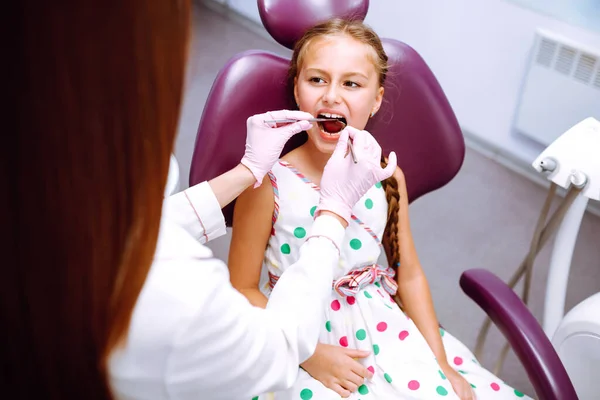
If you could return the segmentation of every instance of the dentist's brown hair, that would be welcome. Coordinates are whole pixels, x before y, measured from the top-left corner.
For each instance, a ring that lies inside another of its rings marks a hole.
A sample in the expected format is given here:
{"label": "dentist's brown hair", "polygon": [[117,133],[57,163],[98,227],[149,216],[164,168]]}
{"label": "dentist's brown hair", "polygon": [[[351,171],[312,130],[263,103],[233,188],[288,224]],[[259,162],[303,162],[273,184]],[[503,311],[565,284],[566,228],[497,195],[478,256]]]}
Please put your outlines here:
{"label": "dentist's brown hair", "polygon": [[11,23],[17,26],[5,39],[11,43],[12,54],[4,59],[9,71],[4,77],[9,92],[3,92],[11,107],[3,135],[0,181],[0,225],[6,235],[2,235],[0,293],[0,320],[2,344],[0,352],[0,385],[7,399],[111,399],[107,367],[110,353],[123,343],[137,299],[151,265],[158,234],[165,183],[178,120],[184,80],[190,18],[189,0],[63,0],[45,1],[23,0],[11,3]]}

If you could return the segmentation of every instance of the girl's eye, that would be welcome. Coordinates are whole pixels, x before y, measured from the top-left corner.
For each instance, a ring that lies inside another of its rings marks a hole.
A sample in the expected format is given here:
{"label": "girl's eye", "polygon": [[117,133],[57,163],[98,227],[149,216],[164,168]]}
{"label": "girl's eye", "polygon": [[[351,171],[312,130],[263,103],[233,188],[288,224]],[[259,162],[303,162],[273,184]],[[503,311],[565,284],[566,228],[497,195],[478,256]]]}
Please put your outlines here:
{"label": "girl's eye", "polygon": [[359,84],[358,86],[358,84],[354,82],[348,81],[347,83],[346,81],[346,86],[351,86],[349,87],[356,88],[360,86]]}
{"label": "girl's eye", "polygon": [[315,83],[322,83],[325,81],[321,78],[317,77],[313,77],[308,81]]}

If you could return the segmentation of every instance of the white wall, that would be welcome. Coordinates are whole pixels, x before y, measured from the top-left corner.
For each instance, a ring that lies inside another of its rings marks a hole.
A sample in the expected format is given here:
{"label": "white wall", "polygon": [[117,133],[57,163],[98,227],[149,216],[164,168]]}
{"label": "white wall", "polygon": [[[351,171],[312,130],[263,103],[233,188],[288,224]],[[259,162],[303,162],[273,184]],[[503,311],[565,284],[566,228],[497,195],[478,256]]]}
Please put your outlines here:
{"label": "white wall", "polygon": [[[366,22],[374,28],[380,36],[398,39],[414,47],[424,58],[439,80],[451,103],[465,132],[489,145],[493,151],[527,163],[531,163],[544,147],[512,132],[512,123],[518,103],[520,90],[536,28],[544,28],[591,47],[600,48],[600,35],[529,10],[503,0],[454,0],[450,1],[428,0],[371,0]],[[252,0],[213,0],[227,5],[234,10],[261,25],[256,2]]]}
{"label": "white wall", "polygon": [[262,25],[259,14],[256,0],[208,0],[225,5],[233,10],[246,17]]}

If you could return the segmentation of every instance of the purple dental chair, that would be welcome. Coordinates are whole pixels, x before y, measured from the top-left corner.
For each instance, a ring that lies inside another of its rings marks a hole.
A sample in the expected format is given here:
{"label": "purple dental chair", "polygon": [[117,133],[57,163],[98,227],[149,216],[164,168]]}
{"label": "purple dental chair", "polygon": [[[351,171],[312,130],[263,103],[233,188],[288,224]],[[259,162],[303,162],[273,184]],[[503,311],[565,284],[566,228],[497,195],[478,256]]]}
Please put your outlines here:
{"label": "purple dental chair", "polygon": [[[379,111],[365,128],[375,136],[386,154],[393,150],[397,153],[399,165],[405,174],[410,202],[447,184],[458,173],[464,158],[465,144],[458,122],[442,89],[428,66],[415,50],[400,41],[382,38],[389,61],[389,72],[385,88],[384,101]],[[250,50],[234,56],[220,71],[211,89],[200,121],[191,165],[189,183],[193,185],[212,178],[236,166],[242,158],[244,150],[247,118],[252,115],[278,109],[296,109],[291,89],[287,84],[288,59],[266,51]],[[523,365],[539,399],[569,400],[577,399],[574,388],[557,354],[537,321],[514,292],[492,273],[482,269],[465,270],[460,280],[461,287],[489,316],[502,332]],[[290,49],[306,29],[319,22],[334,17],[365,19],[368,10],[369,0],[258,0],[258,7],[264,27],[278,43]],[[303,143],[306,138],[299,133],[288,143],[282,154],[286,153]],[[232,226],[233,203],[224,210],[227,225]]]}

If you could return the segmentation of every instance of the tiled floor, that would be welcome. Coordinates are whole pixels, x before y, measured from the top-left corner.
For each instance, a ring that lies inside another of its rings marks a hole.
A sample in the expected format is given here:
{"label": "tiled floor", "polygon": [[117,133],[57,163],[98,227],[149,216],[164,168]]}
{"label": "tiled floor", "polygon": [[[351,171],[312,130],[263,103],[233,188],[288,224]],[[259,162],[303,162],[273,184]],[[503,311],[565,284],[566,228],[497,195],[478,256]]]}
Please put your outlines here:
{"label": "tiled floor", "polygon": [[[411,223],[420,259],[429,279],[439,319],[446,328],[472,348],[484,315],[460,290],[458,283],[461,272],[470,268],[488,268],[504,279],[508,278],[526,254],[537,217],[546,195],[545,190],[474,151],[468,149],[464,165],[456,178],[447,186],[416,201],[411,207]],[[228,58],[241,51],[256,47],[286,55],[290,52],[232,19],[198,5],[194,13],[194,23],[188,83],[175,153],[181,167],[181,188],[187,187],[189,168],[198,123],[213,80]],[[583,221],[573,261],[567,297],[567,310],[593,293],[600,291],[600,218],[587,213]],[[531,308],[536,317],[541,318],[551,242],[538,256],[535,266]],[[506,382],[532,395],[533,390],[516,358],[510,354],[500,375]],[[482,361],[490,370],[503,342],[499,333],[495,331],[491,335]],[[228,236],[211,244],[215,253],[223,259],[227,258]]]}

